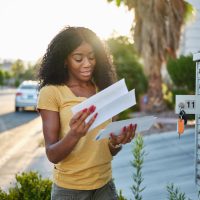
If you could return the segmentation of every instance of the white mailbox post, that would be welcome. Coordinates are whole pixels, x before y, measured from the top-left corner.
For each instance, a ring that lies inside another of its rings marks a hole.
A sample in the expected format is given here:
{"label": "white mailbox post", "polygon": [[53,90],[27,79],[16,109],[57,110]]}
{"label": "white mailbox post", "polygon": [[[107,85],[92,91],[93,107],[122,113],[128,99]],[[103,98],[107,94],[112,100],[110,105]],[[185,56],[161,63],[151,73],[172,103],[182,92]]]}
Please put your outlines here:
{"label": "white mailbox post", "polygon": [[200,51],[199,53],[193,54],[193,61],[197,62],[196,63],[196,82],[195,95],[176,95],[176,100],[175,111],[177,115],[178,113],[179,115],[181,107],[186,113],[187,114],[195,114],[195,159],[195,181],[198,186],[200,186]]}
{"label": "white mailbox post", "polygon": [[[200,109],[198,105],[195,114],[195,118],[196,122],[195,127],[196,149],[195,154],[195,162],[196,166],[195,170],[196,180],[197,185],[200,186]],[[197,104],[199,105],[200,103],[200,98],[199,100],[200,94],[200,52],[193,55],[193,60],[196,61],[196,93]]]}

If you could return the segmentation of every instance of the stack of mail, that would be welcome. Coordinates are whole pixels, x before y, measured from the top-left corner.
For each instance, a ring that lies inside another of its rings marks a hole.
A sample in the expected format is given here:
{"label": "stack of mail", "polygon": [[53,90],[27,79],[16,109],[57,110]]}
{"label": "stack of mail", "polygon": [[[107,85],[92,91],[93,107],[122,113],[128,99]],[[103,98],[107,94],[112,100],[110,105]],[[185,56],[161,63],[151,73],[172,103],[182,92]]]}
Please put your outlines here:
{"label": "stack of mail", "polygon": [[[128,91],[126,84],[124,79],[122,79],[93,96],[87,99],[81,103],[73,107],[72,108],[72,113],[75,114],[85,108],[89,108],[92,105],[96,106],[96,108],[95,113],[91,114],[86,120],[87,123],[91,118],[97,111],[98,115],[94,122],[89,129],[89,131],[93,129],[107,120],[110,119],[121,112],[131,107],[136,104],[135,95],[135,90]],[[132,124],[136,124],[137,122],[137,130],[135,131],[143,131],[149,129],[152,124],[154,123],[156,117],[150,116],[149,117],[125,120],[113,122],[108,125],[104,130],[100,131],[96,138],[97,139],[101,139],[107,137],[108,137],[111,132],[116,135],[117,135],[121,132],[122,127],[127,126],[132,123]]]}

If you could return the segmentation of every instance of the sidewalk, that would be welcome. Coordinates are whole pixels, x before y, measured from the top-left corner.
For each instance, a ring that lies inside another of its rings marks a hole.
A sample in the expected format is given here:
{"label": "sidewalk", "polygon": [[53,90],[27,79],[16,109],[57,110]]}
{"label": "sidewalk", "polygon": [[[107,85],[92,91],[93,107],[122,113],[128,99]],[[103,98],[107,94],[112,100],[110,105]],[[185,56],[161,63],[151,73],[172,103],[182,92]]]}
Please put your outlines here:
{"label": "sidewalk", "polygon": [[[158,134],[149,135],[144,137],[144,143],[145,147],[144,149],[146,153],[144,159],[144,165],[142,170],[144,181],[142,185],[144,187],[146,187],[143,193],[143,200],[163,200],[167,199],[167,191],[166,186],[169,184],[174,183],[175,187],[179,188],[181,192],[185,192],[186,196],[193,200],[197,200],[197,189],[195,183],[195,155],[194,157],[195,140],[194,129],[187,129],[180,139],[175,131]],[[132,178],[133,172],[133,168],[130,163],[131,160],[133,160],[133,156],[131,152],[131,145],[127,145],[119,154],[113,161],[113,174],[117,188],[122,190],[125,196],[129,199],[134,199],[130,188],[133,182]]]}

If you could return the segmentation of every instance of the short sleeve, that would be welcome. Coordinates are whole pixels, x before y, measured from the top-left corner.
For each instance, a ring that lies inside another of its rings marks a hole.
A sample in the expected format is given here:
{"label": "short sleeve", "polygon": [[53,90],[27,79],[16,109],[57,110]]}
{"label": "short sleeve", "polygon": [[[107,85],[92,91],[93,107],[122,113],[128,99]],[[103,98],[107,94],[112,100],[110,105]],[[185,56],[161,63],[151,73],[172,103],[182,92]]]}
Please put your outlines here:
{"label": "short sleeve", "polygon": [[57,92],[55,87],[53,86],[46,86],[44,87],[40,90],[38,98],[37,107],[38,111],[40,109],[44,109],[54,111],[59,111],[59,99],[58,99],[59,97],[58,92]]}

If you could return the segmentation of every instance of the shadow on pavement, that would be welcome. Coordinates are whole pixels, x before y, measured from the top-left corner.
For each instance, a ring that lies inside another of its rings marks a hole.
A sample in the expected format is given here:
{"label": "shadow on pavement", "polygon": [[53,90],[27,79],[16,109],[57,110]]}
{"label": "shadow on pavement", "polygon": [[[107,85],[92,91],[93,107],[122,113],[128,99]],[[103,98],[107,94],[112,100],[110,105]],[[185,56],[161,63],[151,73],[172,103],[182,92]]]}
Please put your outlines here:
{"label": "shadow on pavement", "polygon": [[21,125],[31,121],[38,117],[40,115],[35,111],[23,111],[19,112],[12,112],[1,115],[0,116],[0,134],[4,132],[17,127]]}

